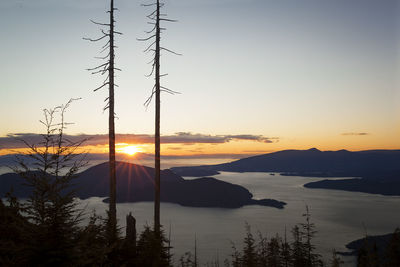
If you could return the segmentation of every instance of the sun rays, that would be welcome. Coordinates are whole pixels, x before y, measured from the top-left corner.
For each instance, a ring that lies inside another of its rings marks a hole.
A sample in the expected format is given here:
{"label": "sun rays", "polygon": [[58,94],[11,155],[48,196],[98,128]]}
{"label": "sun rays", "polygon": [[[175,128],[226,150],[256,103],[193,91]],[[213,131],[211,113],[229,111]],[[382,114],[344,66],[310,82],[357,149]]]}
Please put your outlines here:
{"label": "sun rays", "polygon": [[117,146],[116,151],[119,153],[123,153],[128,155],[133,156],[137,153],[140,152],[142,152],[141,148],[135,145],[132,145],[124,143],[118,143]]}

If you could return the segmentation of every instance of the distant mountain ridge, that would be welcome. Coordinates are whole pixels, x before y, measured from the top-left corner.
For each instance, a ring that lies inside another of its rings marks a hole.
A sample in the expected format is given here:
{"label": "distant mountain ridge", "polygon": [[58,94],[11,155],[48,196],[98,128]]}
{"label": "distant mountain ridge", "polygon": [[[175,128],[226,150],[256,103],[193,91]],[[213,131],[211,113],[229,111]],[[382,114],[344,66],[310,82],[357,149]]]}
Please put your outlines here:
{"label": "distant mountain ridge", "polygon": [[176,173],[182,176],[215,175],[220,171],[237,172],[278,172],[282,175],[294,176],[317,177],[359,177],[362,179],[330,180],[325,180],[305,184],[305,187],[311,188],[331,189],[387,195],[400,195],[400,150],[372,150],[353,152],[345,150],[333,151],[322,151],[314,148],[307,150],[287,150],[261,155],[245,158],[228,163],[215,165],[187,167],[177,167],[171,169]]}
{"label": "distant mountain ridge", "polygon": [[220,171],[243,172],[276,172],[285,173],[291,175],[318,176],[333,176],[337,177],[352,176],[360,176],[383,171],[396,171],[400,170],[400,150],[372,150],[353,152],[345,150],[333,151],[321,151],[315,148],[307,150],[286,150],[245,158],[233,162],[215,165],[209,165],[189,167],[178,167],[170,168],[176,173],[183,176],[197,176],[197,173],[212,175]]}
{"label": "distant mountain ridge", "polygon": [[[271,199],[256,200],[252,199],[253,195],[245,188],[241,186],[217,180],[218,179],[208,177],[192,180],[186,180],[181,177],[170,170],[166,169],[161,171],[161,201],[179,204],[184,206],[199,207],[208,207],[237,208],[246,205],[257,205],[270,206],[278,208],[283,208],[286,203]],[[117,202],[129,202],[150,201],[154,201],[154,168],[123,162],[117,162]],[[74,181],[77,196],[83,199],[95,196],[98,197],[108,197],[109,193],[109,164],[107,162],[92,167],[80,173]],[[22,185],[23,181],[17,174],[11,173],[0,175],[0,194],[2,198],[13,186],[15,195],[19,197],[27,197],[30,192],[29,188]]]}

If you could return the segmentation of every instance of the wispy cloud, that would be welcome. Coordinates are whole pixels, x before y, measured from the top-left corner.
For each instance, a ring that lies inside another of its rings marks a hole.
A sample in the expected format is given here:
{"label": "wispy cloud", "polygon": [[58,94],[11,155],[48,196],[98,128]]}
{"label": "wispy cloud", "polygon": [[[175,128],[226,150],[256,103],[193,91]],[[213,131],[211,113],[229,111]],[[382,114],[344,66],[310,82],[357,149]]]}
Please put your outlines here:
{"label": "wispy cloud", "polygon": [[[209,135],[197,133],[195,134],[188,132],[179,132],[172,135],[166,135],[161,137],[161,142],[164,144],[186,144],[184,145],[193,144],[218,144],[241,140],[268,143],[279,142],[279,137],[267,137],[260,135],[252,135],[248,134],[238,135]],[[42,135],[31,133],[13,133],[0,138],[0,149],[22,148],[26,146],[20,141],[23,140],[30,144],[40,144],[43,140]],[[143,144],[152,144],[154,141],[154,136],[147,134],[116,134],[116,143]],[[77,135],[64,135],[65,138],[73,142],[77,142],[81,140],[86,139],[85,145],[104,145],[108,144],[108,135],[104,134],[93,135],[83,134]]]}
{"label": "wispy cloud", "polygon": [[348,133],[343,133],[340,135],[347,136],[363,136],[370,135],[370,133],[362,132],[346,132]]}

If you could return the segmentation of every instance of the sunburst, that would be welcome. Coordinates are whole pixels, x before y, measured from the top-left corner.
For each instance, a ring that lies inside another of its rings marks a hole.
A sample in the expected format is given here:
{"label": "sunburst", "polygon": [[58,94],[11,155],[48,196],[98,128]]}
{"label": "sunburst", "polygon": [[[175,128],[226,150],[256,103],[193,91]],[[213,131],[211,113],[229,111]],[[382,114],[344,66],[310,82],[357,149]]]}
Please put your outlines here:
{"label": "sunburst", "polygon": [[126,145],[128,146],[121,147],[117,149],[118,152],[126,154],[132,156],[139,152],[141,152],[141,149],[138,147],[134,145]]}

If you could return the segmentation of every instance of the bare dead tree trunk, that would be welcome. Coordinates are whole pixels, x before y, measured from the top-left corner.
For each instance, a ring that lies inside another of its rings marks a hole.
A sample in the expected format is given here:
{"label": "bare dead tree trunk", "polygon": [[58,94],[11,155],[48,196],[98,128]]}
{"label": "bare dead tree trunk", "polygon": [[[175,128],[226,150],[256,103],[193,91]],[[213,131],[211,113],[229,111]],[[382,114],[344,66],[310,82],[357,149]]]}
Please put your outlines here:
{"label": "bare dead tree trunk", "polygon": [[159,0],[157,0],[156,19],[156,34],[155,69],[155,91],[156,89],[155,97],[156,95],[155,102],[155,191],[154,214],[154,227],[157,234],[160,230],[160,169],[160,5]]}
{"label": "bare dead tree trunk", "polygon": [[134,252],[136,249],[136,239],[137,235],[136,228],[136,220],[132,215],[130,212],[126,217],[126,236],[125,240],[128,244],[128,246],[132,249],[130,250]]}
{"label": "bare dead tree trunk", "polygon": [[107,55],[103,57],[96,57],[98,58],[106,61],[106,62],[96,67],[89,69],[93,74],[99,74],[103,75],[107,74],[106,78],[100,86],[93,91],[96,91],[107,86],[108,86],[109,92],[108,96],[105,100],[108,104],[103,108],[109,110],[109,180],[110,184],[109,203],[108,226],[109,241],[110,243],[114,242],[117,238],[116,200],[116,169],[115,146],[115,123],[114,94],[114,89],[116,85],[114,81],[115,74],[115,70],[121,70],[115,67],[115,49],[114,38],[115,34],[122,34],[122,33],[115,31],[115,27],[114,12],[117,8],[114,8],[114,0],[110,0],[110,8],[107,12],[109,15],[109,23],[100,23],[92,21],[94,24],[108,27],[107,32],[101,28],[102,36],[96,39],[84,38],[85,39],[93,42],[97,42],[107,38],[108,40],[102,48],[101,53],[108,51]]}
{"label": "bare dead tree trunk", "polygon": [[152,13],[147,16],[151,21],[149,24],[154,25],[153,29],[145,33],[151,34],[150,38],[138,39],[142,41],[154,40],[145,50],[144,52],[153,52],[154,58],[150,63],[152,63],[152,70],[149,77],[154,74],[155,83],[150,96],[145,103],[146,107],[150,104],[154,95],[155,97],[155,178],[155,186],[154,209],[154,229],[156,233],[160,233],[160,177],[160,154],[161,156],[160,147],[160,95],[162,91],[172,94],[179,93],[162,86],[161,87],[160,78],[168,74],[160,74],[160,61],[161,51],[166,51],[177,55],[181,55],[165,48],[160,45],[161,33],[165,29],[160,26],[160,21],[175,22],[175,20],[171,20],[164,17],[167,14],[161,14],[161,8],[165,5],[158,0],[154,3],[150,4],[143,4],[143,6],[155,6],[156,8]]}
{"label": "bare dead tree trunk", "polygon": [[116,239],[116,178],[116,170],[115,147],[115,129],[114,118],[115,114],[114,107],[114,0],[111,0],[110,7],[110,37],[109,74],[109,158],[110,180],[110,192],[109,211],[109,215],[111,235],[111,239],[114,240]]}

